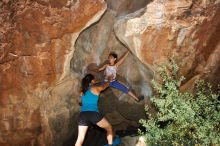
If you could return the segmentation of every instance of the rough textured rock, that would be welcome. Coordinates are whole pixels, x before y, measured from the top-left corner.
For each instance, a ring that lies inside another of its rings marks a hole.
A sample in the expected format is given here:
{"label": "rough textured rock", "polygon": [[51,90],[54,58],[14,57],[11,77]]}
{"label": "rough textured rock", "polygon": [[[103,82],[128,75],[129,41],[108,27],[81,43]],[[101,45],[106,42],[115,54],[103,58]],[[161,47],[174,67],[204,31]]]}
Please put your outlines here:
{"label": "rough textured rock", "polygon": [[[110,9],[108,9],[100,21],[96,24],[90,27],[80,34],[75,46],[76,50],[73,55],[71,62],[71,68],[75,74],[78,74],[82,78],[86,73],[91,72],[90,70],[91,63],[94,63],[94,67],[102,65],[102,63],[106,61],[109,53],[113,51],[117,53],[119,57],[128,49],[124,47],[116,38],[113,30],[113,26],[115,21],[117,17],[118,12]],[[138,103],[133,99],[127,95],[115,89],[109,88],[102,94],[100,99],[99,106],[100,110],[104,115],[107,114],[110,121],[113,126],[114,130],[120,130],[125,129],[130,126],[139,126],[138,122],[140,118],[145,118],[145,114],[144,109],[145,102]],[[131,88],[139,95],[143,94],[149,97],[152,93],[149,83],[152,77],[152,72],[149,71],[147,67],[141,64],[133,54],[129,54],[122,66],[119,67],[118,74],[118,80],[122,83]],[[103,79],[103,72],[97,74],[97,78]],[[80,58],[77,56],[81,56]],[[95,74],[94,72],[91,73]]]}
{"label": "rough textured rock", "polygon": [[0,111],[0,146],[8,145],[12,146],[21,145],[26,146],[33,145],[50,146],[61,145],[75,130],[72,123],[76,122],[78,110],[76,99],[77,91],[76,92],[77,80],[70,76],[70,60],[75,49],[74,48],[75,41],[81,31],[99,19],[106,9],[106,3],[102,0],[61,0],[33,0],[35,1],[25,0],[18,1],[12,0],[5,0],[0,2],[0,52]]}
{"label": "rough textured rock", "polygon": [[132,136],[128,136],[124,137],[120,140],[122,141],[121,146],[147,146],[145,143],[144,138],[142,137],[136,136],[130,137]]}
{"label": "rough textured rock", "polygon": [[[200,0],[196,1],[190,0],[175,1],[167,0],[105,0],[81,0],[2,0],[0,4],[0,124],[0,146],[27,146],[31,145],[50,146],[62,145],[70,136],[75,138],[77,134],[76,124],[79,110],[77,99],[80,80],[87,71],[87,67],[95,68],[105,61],[110,51],[115,51],[120,57],[128,49],[132,51],[117,73],[119,81],[130,87],[139,94],[152,95],[149,81],[156,76],[157,68],[155,64],[166,63],[170,55],[176,55],[177,62],[181,67],[180,74],[187,76],[186,82],[182,87],[182,91],[191,88],[196,80],[204,78],[215,84],[220,83],[220,45],[219,41],[220,35],[220,0]],[[138,127],[138,118],[145,118],[144,111],[144,106],[148,101],[137,103],[131,98],[114,89],[108,89],[101,96],[99,106],[101,111],[113,125],[115,130],[126,130],[129,126]],[[126,137],[123,141],[123,145],[137,145],[137,138]],[[106,2],[109,10],[101,17],[106,9]],[[90,24],[99,21],[88,28]],[[96,75],[101,79],[101,74]]]}
{"label": "rough textured rock", "polygon": [[123,16],[127,14],[132,13],[144,7],[151,1],[153,0],[137,0],[139,1],[133,0],[106,0],[107,4],[108,4],[108,8],[116,12],[117,16]]}
{"label": "rough textured rock", "polygon": [[214,84],[219,83],[219,74],[218,74],[220,58],[220,47],[219,43],[220,33],[219,29],[220,27],[220,1],[207,1],[201,0],[197,1],[187,0],[180,1],[160,0],[155,0],[150,3],[144,8],[140,10],[119,19],[114,26],[117,37],[127,46],[131,49],[134,54],[138,57],[140,61],[146,65],[154,71],[156,70],[156,64],[166,63],[170,56],[175,55],[177,62],[181,67],[180,74],[185,75],[188,81],[195,76],[200,75],[202,79],[207,78]]}

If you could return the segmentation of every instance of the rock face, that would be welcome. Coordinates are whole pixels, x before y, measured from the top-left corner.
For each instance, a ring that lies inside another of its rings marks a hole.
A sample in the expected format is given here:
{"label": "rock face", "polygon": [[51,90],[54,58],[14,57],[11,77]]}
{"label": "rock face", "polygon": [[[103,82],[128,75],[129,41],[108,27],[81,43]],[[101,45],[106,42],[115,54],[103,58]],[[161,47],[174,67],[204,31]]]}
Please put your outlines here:
{"label": "rock face", "polygon": [[[188,80],[197,76],[208,79],[214,84],[219,83],[220,77],[217,73],[219,69],[220,57],[220,42],[219,44],[220,32],[219,30],[220,26],[220,1],[202,0],[197,1],[187,0],[180,1],[160,0],[155,0],[150,3],[144,8],[140,10],[119,19],[114,26],[117,37],[132,50],[132,51],[139,59],[143,63],[153,70],[156,71],[156,64],[166,63],[170,56],[174,55],[181,68],[180,73],[186,76]],[[190,87],[190,84],[186,86]]]}
{"label": "rock face", "polygon": [[19,1],[9,0],[2,0],[0,4],[1,17],[0,22],[0,44],[0,85],[0,145],[11,146],[21,145],[26,146],[34,145],[51,146],[60,145],[76,130],[72,124],[76,118],[78,111],[77,103],[75,98],[77,93],[76,89],[77,83],[76,79],[70,77],[70,60],[73,54],[75,41],[81,31],[99,19],[104,12],[107,6],[103,0],[49,0],[39,0],[29,1],[23,0]]}
{"label": "rock face", "polygon": [[[187,79],[182,87],[183,90],[191,88],[196,80],[201,78],[209,80],[214,85],[220,82],[220,4],[220,0],[200,0],[196,1],[190,0],[175,1],[167,0],[78,0],[2,0],[0,4],[0,146],[61,146],[71,137],[77,138],[77,121],[79,110],[77,101],[81,78],[90,70],[102,64],[107,59],[109,52],[114,51],[120,56],[128,49],[132,51],[118,71],[118,80],[132,89],[138,94],[151,95],[150,79],[157,77],[157,64],[162,64],[167,62],[173,54],[181,68],[180,74],[185,75]],[[116,130],[124,130],[130,127],[139,127],[138,120],[145,117],[144,106],[148,101],[137,103],[130,97],[114,89],[108,89],[101,96],[99,106],[100,110],[108,119]],[[137,143],[138,137],[125,137],[122,145],[145,145],[141,142]],[[95,75],[102,80],[102,73]]]}
{"label": "rock face", "polygon": [[144,137],[132,136],[133,137],[127,136],[121,139],[121,142],[122,140],[121,146],[148,146],[145,144]]}
{"label": "rock face", "polygon": [[[114,52],[118,54],[119,58],[126,52],[127,48],[116,38],[114,33],[113,26],[118,16],[121,16],[135,9],[141,8],[143,1],[136,2],[132,1],[116,1],[120,7],[125,7],[129,3],[135,3],[132,8],[121,9],[117,9],[110,5],[106,12],[98,23],[90,27],[81,33],[76,42],[75,46],[76,50],[71,61],[71,68],[73,72],[82,78],[86,73],[90,72],[97,75],[101,79],[103,79],[103,72],[98,74],[89,70],[94,67],[102,65],[108,58],[108,54],[111,52]],[[100,112],[104,114],[113,126],[113,130],[124,130],[129,127],[139,127],[139,119],[145,118],[145,112],[144,108],[145,102],[138,103],[131,97],[113,88],[109,88],[102,94],[100,100],[99,104]],[[152,72],[137,59],[133,54],[129,54],[124,63],[119,67],[118,72],[118,81],[135,91],[137,95],[143,95],[150,96],[152,93],[149,83],[153,76]],[[116,4],[111,1],[107,1],[114,4]]]}
{"label": "rock face", "polygon": [[108,8],[112,10],[116,13],[117,16],[123,16],[127,14],[132,13],[144,7],[150,2],[153,0],[137,0],[139,1],[131,0],[106,0],[107,4],[108,4]]}

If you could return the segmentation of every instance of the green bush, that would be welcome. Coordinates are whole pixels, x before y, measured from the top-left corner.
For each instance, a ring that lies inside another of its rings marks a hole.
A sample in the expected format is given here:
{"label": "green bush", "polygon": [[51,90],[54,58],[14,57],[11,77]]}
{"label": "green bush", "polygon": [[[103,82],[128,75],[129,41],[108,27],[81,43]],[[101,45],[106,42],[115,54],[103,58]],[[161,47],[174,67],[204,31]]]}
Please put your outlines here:
{"label": "green bush", "polygon": [[144,136],[147,144],[150,145],[182,145],[186,146],[191,145],[220,145],[220,102],[218,98],[220,94],[213,92],[210,84],[203,81],[197,81],[196,86],[195,93],[181,92],[179,90],[181,83],[184,79],[184,77],[177,78],[178,67],[172,59],[171,59],[170,63],[166,66],[161,67],[159,72],[162,80],[161,83],[159,83],[152,81],[155,91],[156,92],[154,97],[151,97],[151,101],[157,110],[157,114],[155,116],[151,116],[148,111],[148,106],[146,109],[149,118],[145,120],[143,119],[139,121],[146,130],[142,131],[139,130],[140,135]]}

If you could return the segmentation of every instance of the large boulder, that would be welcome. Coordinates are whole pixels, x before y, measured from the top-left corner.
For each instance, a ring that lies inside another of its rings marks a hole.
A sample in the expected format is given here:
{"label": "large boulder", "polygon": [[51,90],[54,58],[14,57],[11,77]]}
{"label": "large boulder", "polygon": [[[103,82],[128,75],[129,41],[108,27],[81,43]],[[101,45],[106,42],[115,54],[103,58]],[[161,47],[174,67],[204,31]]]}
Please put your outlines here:
{"label": "large boulder", "polygon": [[[167,0],[95,0],[2,0],[0,4],[0,125],[0,145],[5,146],[31,145],[50,146],[61,146],[70,136],[75,140],[77,133],[77,120],[79,112],[78,102],[80,82],[83,76],[89,72],[93,69],[105,62],[110,52],[114,51],[120,56],[127,50],[132,51],[118,71],[118,80],[133,90],[139,95],[152,96],[150,82],[153,78],[157,78],[157,64],[167,63],[170,56],[174,55],[180,68],[179,75],[185,75],[187,79],[181,89],[183,90],[192,89],[195,81],[202,78],[210,81],[214,85],[220,82],[220,45],[219,41],[220,35],[220,0],[200,0],[196,1],[190,0],[175,1]],[[144,109],[145,104],[150,105],[148,97],[143,102],[137,103],[130,97],[115,89],[111,88],[102,93],[99,104],[100,112],[106,115],[115,130],[125,130],[130,127],[139,127],[139,118],[145,118]],[[137,144],[138,137],[128,137],[123,140],[124,145]],[[98,73],[97,77],[103,80],[103,73]],[[69,145],[73,145],[73,140]]]}
{"label": "large boulder", "polygon": [[0,90],[0,146],[32,145],[52,146],[61,145],[74,131],[76,134],[76,119],[79,107],[76,99],[78,95],[78,88],[76,88],[78,81],[76,78],[70,75],[70,61],[75,50],[74,45],[77,38],[81,31],[93,23],[99,20],[102,15],[106,10],[107,6],[104,0],[54,0],[22,0],[18,1],[10,0],[4,0],[0,2],[0,39]]}
{"label": "large boulder", "polygon": [[[120,41],[130,48],[135,56],[137,56],[140,61],[154,71],[157,71],[157,65],[162,64],[167,62],[171,56],[175,56],[177,62],[180,67],[180,74],[186,76],[188,81],[198,75],[202,78],[209,79],[214,84],[219,83],[220,77],[218,72],[220,68],[219,61],[220,63],[220,45],[219,41],[220,35],[220,17],[219,13],[220,7],[219,8],[220,2],[218,1],[201,0],[197,1],[187,0],[178,1],[164,0],[154,0],[144,8],[132,13],[118,19],[114,26],[115,32]],[[187,88],[190,88],[192,84],[188,84]]]}

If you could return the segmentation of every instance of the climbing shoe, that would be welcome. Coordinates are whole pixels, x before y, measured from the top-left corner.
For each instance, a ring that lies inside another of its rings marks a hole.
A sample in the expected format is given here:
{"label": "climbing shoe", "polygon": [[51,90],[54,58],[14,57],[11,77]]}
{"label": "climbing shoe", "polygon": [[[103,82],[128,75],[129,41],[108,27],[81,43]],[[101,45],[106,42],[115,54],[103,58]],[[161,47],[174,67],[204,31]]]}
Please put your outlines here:
{"label": "climbing shoe", "polygon": [[119,136],[115,136],[113,140],[113,144],[111,145],[107,144],[103,146],[119,146],[117,145],[121,144],[121,140]]}

